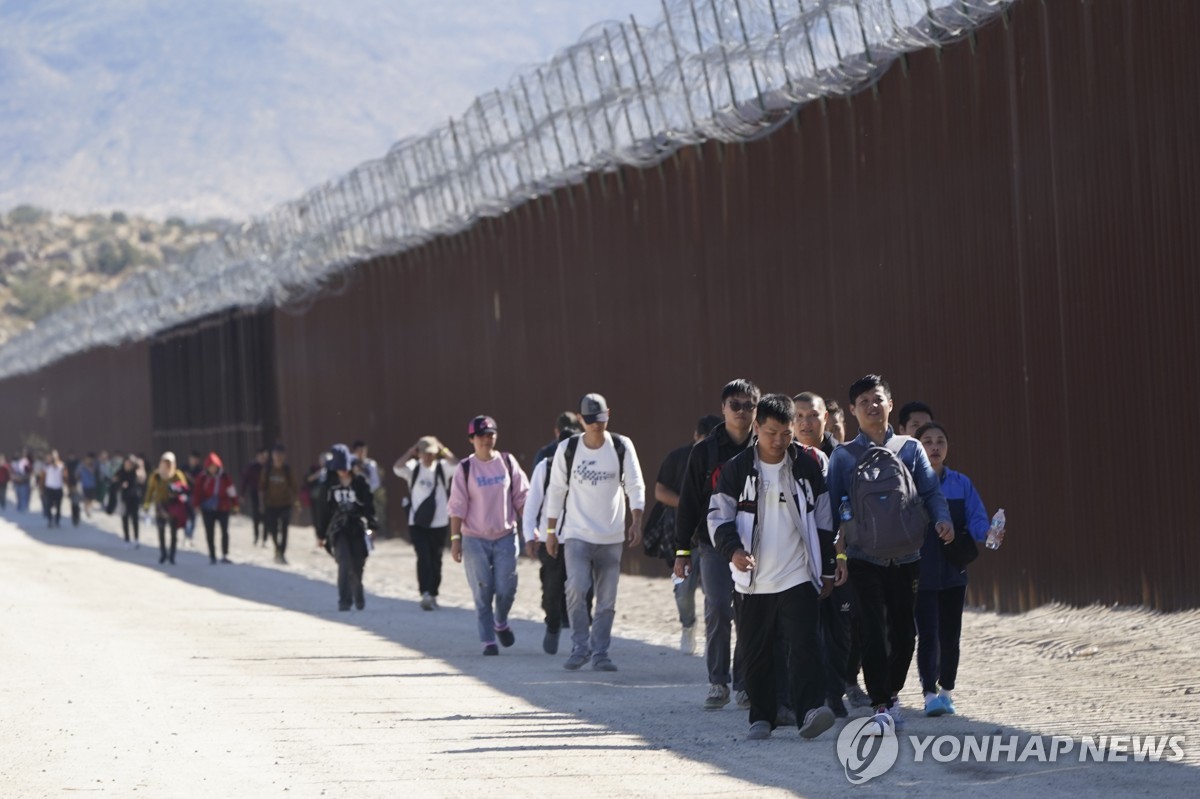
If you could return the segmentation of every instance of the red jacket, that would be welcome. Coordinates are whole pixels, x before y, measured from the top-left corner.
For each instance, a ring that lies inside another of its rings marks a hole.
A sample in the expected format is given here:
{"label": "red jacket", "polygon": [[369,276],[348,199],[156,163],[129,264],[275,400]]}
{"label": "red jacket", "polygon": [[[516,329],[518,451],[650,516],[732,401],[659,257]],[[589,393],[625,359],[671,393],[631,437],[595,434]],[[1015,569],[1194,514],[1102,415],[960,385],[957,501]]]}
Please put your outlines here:
{"label": "red jacket", "polygon": [[[237,511],[238,507],[237,491],[233,479],[223,470],[220,458],[214,453],[210,453],[205,462],[205,470],[196,479],[191,493],[193,505],[201,510],[215,510],[221,512]],[[215,465],[219,471],[214,475],[209,472],[208,468]],[[213,497],[217,501],[214,509],[212,501]]]}

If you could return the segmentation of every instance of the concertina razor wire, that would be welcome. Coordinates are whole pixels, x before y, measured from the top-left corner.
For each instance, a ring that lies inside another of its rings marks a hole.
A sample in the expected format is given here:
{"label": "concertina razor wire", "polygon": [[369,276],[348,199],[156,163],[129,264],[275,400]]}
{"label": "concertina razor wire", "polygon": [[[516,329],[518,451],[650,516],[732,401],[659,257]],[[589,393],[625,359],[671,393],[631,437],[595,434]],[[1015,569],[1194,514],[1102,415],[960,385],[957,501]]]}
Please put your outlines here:
{"label": "concertina razor wire", "polygon": [[798,108],[812,99],[850,94],[876,80],[900,55],[960,38],[1003,11],[1013,0],[663,0],[663,17],[654,26],[612,22],[599,23],[548,62],[515,75],[506,89],[482,95],[460,116],[425,136],[400,140],[386,154],[269,211],[176,262],[131,277],[114,291],[95,295],[47,317],[0,348],[0,378],[34,371],[76,352],[146,338],[171,327],[224,310],[289,305],[318,293],[331,277],[357,263],[464,230],[479,218],[500,215],[529,199],[581,181],[591,172],[657,164],[679,148],[711,139],[733,143],[761,137],[786,122]]}

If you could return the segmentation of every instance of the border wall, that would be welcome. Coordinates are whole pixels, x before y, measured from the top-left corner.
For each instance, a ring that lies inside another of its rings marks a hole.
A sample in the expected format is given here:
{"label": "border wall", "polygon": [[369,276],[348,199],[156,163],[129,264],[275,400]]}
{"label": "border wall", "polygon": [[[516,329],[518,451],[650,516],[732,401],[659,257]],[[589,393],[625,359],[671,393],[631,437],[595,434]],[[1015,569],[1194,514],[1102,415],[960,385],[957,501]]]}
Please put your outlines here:
{"label": "border wall", "polygon": [[[610,171],[532,199],[501,216],[403,253],[376,258],[332,279],[324,297],[271,312],[276,410],[263,413],[262,430],[278,430],[300,464],[333,441],[364,437],[384,467],[419,435],[433,433],[466,452],[465,423],[476,412],[497,417],[501,444],[524,461],[549,438],[552,419],[588,390],[606,393],[614,410],[612,428],[633,437],[650,483],[665,452],[687,440],[696,417],[717,410],[722,383],[746,375],[769,391],[817,390],[841,401],[851,380],[873,370],[890,379],[898,402],[925,399],[951,433],[950,465],[971,475],[989,508],[1006,507],[1011,531],[1005,546],[973,565],[970,603],[1018,611],[1050,601],[1142,604],[1166,610],[1200,606],[1200,586],[1188,574],[1200,553],[1189,497],[1195,471],[1165,455],[1200,434],[1200,421],[1186,406],[1200,391],[1200,275],[1200,55],[1192,43],[1200,6],[1187,0],[1026,0],[964,42],[908,55],[866,92],[810,104],[769,137],[743,144],[708,143],[681,150],[654,168]],[[5,425],[37,423],[76,448],[120,445],[95,439],[117,407],[143,409],[146,427],[111,432],[149,439],[151,415],[142,398],[95,391],[90,380],[147,347],[96,350],[0,385]],[[63,397],[83,384],[98,401],[67,406],[79,418],[36,417],[41,396]],[[630,559],[631,569],[658,569],[643,559]]]}

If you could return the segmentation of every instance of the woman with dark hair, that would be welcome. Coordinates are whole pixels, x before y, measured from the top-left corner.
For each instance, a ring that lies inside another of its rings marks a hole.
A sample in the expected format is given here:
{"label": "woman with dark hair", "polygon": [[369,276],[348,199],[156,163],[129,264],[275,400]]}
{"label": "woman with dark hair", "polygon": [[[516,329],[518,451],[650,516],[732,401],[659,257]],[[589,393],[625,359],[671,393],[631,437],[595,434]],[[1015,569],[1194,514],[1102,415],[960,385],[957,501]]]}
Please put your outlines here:
{"label": "woman with dark hair", "polygon": [[918,634],[917,661],[925,702],[925,716],[937,716],[956,713],[952,697],[959,664],[959,645],[967,581],[966,564],[978,549],[972,543],[983,541],[987,535],[990,522],[985,508],[969,477],[946,467],[948,440],[945,429],[938,422],[929,422],[917,430],[915,436],[923,446],[948,504],[954,530],[949,535],[939,536],[931,524],[921,551],[919,584],[915,607],[915,616]]}
{"label": "woman with dark hair", "polygon": [[[140,474],[141,466],[134,457],[130,456],[124,459],[119,470],[114,473],[110,489],[121,504],[121,521],[125,543],[135,548],[140,548],[139,533],[139,512],[141,500],[141,489],[146,475]],[[130,535],[132,529],[132,542]]]}

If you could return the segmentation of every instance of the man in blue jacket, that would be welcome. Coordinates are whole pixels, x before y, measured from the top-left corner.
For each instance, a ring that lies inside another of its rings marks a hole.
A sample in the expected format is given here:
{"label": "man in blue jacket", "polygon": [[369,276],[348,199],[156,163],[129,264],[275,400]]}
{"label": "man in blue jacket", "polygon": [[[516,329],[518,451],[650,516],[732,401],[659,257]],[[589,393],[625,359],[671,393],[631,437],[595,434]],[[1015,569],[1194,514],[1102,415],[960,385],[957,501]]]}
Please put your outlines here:
{"label": "man in blue jacket", "polygon": [[[838,545],[848,559],[849,574],[861,620],[863,674],[871,704],[875,711],[879,734],[887,723],[899,730],[903,725],[898,697],[910,668],[916,641],[914,609],[920,571],[920,540],[909,553],[887,558],[873,557],[862,549],[839,540]],[[897,436],[888,421],[893,407],[891,389],[883,378],[874,374],[861,377],[849,390],[850,409],[859,426],[859,436],[833,452],[828,469],[829,492],[834,504],[852,494],[853,479],[860,454],[872,447],[885,447],[894,452],[911,474],[925,508],[939,535],[953,535],[950,515],[937,478],[919,441],[908,436]],[[840,527],[841,519],[835,514],[834,522]]]}

